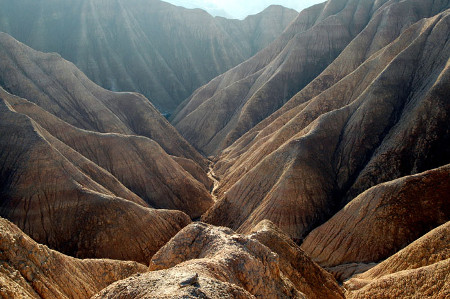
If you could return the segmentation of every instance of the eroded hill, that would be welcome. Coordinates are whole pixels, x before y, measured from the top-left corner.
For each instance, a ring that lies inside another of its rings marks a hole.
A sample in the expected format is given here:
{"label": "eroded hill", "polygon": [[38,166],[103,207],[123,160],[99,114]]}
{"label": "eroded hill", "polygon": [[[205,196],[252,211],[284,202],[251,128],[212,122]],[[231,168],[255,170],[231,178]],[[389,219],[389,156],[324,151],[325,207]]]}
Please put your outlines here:
{"label": "eroded hill", "polygon": [[[45,54],[31,49],[3,33],[0,37],[0,83],[0,104],[1,108],[0,129],[0,173],[1,215],[12,221],[34,239],[64,253],[80,257],[112,258],[138,261],[144,263],[164,244],[193,218],[199,217],[212,205],[213,201],[204,182],[200,182],[193,177],[205,172],[207,161],[187,143],[153,106],[141,95],[133,93],[113,93],[97,86],[72,64],[53,54]],[[184,165],[179,164],[170,155],[179,156]],[[193,167],[186,167],[186,162]]]}
{"label": "eroded hill", "polygon": [[[24,294],[53,298],[53,290],[61,295],[86,294],[95,298],[299,298],[445,298],[449,296],[450,146],[450,57],[450,4],[448,0],[332,0],[303,11],[278,39],[256,55],[197,90],[179,109],[173,121],[182,135],[140,94],[108,92],[92,83],[75,66],[56,55],[36,52],[3,33],[0,37],[0,185],[1,213],[34,239],[73,256],[111,258],[137,261],[150,266],[144,270],[140,265],[124,262],[75,260],[38,245],[7,221],[0,221],[0,246],[4,239],[0,269],[0,292],[12,297]],[[35,263],[36,258],[54,263],[65,279],[68,270],[79,273],[80,279],[67,278],[73,290],[66,289],[59,278],[48,274],[47,264]],[[99,267],[109,269],[105,279],[92,280]],[[210,162],[194,148],[206,154],[218,154]],[[22,247],[31,248],[27,257]]]}
{"label": "eroded hill", "polygon": [[20,0],[16,1],[2,0],[0,4],[0,31],[6,32],[35,49],[46,52],[56,52],[66,59],[74,63],[93,81],[105,88],[116,91],[133,91],[143,93],[161,112],[170,113],[197,88],[216,76],[244,61],[266,46],[278,36],[297,15],[296,11],[279,6],[272,6],[259,14],[247,18],[241,21],[213,17],[203,10],[178,7],[159,0],[115,0],[111,1],[75,0],[57,1],[53,0],[39,1]]}

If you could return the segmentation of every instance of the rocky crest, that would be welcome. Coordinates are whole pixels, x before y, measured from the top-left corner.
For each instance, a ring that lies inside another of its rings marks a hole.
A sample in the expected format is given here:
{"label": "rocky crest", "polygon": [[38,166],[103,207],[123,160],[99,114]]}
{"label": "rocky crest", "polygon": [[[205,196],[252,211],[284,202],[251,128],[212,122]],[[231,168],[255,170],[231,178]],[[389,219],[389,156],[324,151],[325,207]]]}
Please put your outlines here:
{"label": "rocky crest", "polygon": [[[162,298],[166,296],[180,297],[185,296],[206,296],[210,298],[252,298],[256,297],[279,298],[305,298],[285,276],[280,270],[278,255],[272,252],[266,247],[257,241],[245,236],[237,235],[229,229],[213,227],[202,223],[196,223],[186,227],[169,242],[152,258],[149,268],[151,272],[115,283],[100,292],[95,298],[124,298],[143,297]],[[189,280],[195,282],[191,284],[185,282]]]}
{"label": "rocky crest", "polygon": [[283,232],[270,221],[264,220],[255,227],[249,236],[253,239],[258,241],[267,247],[279,256],[280,269],[295,286],[300,291],[308,298],[344,298],[343,291],[331,274],[324,270],[310,259],[297,244],[296,244]]}

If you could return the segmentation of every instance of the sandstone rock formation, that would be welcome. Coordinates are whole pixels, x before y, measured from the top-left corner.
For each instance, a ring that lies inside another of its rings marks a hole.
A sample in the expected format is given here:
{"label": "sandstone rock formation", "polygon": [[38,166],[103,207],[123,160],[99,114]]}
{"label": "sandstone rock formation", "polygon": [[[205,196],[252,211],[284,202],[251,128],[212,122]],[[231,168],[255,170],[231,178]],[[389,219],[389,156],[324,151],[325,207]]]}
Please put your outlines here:
{"label": "sandstone rock formation", "polygon": [[127,262],[108,260],[80,260],[61,254],[35,242],[7,220],[0,218],[0,296],[5,299],[22,298],[88,298],[115,281],[124,279],[136,273],[146,272],[146,267],[135,262]]}
{"label": "sandstone rock formation", "polygon": [[[149,268],[151,272],[114,283],[99,293],[96,298],[159,298],[170,297],[175,298],[183,296],[191,297],[226,298],[305,298],[281,271],[278,256],[259,242],[248,237],[234,234],[230,229],[213,227],[202,223],[197,223],[188,226],[179,233],[152,258]],[[185,285],[180,283],[194,278],[198,273],[198,283]]]}
{"label": "sandstone rock formation", "polygon": [[51,0],[30,2],[26,0],[11,1],[1,0],[0,29],[35,49],[46,52],[56,52],[66,59],[73,62],[96,83],[108,89],[118,91],[134,91],[142,93],[163,112],[171,112],[197,88],[211,79],[249,58],[277,37],[297,15],[296,11],[278,6],[270,7],[259,14],[240,21],[213,17],[201,9],[189,10],[156,0],[117,0],[111,1],[75,0],[56,2]]}
{"label": "sandstone rock formation", "polygon": [[310,259],[291,239],[270,221],[264,220],[253,229],[250,235],[251,238],[258,241],[266,246],[275,253],[279,255],[280,263],[280,270],[285,274],[298,290],[305,294],[306,298],[344,298],[343,291],[331,274],[324,270]]}
{"label": "sandstone rock formation", "polygon": [[450,222],[447,223],[433,230],[408,246],[370,270],[353,278],[345,283],[348,298],[373,298],[382,295],[386,298],[415,297],[426,298],[424,297],[444,298],[450,295],[449,271],[450,267]]}
{"label": "sandstone rock formation", "polygon": [[[443,167],[416,175],[406,177],[375,186],[357,197],[328,221],[310,233],[301,246],[310,256],[322,266],[329,267],[354,263],[364,263],[379,262],[387,258],[434,228],[450,220],[450,212],[448,208],[450,187],[450,164]],[[434,250],[442,250],[441,245]]]}
{"label": "sandstone rock formation", "polygon": [[[217,203],[203,218],[204,222],[227,226],[240,232],[248,232],[263,219],[269,219],[299,243],[313,229],[327,220],[355,197],[371,187],[385,182],[445,165],[450,162],[448,119],[449,68],[448,57],[450,46],[447,39],[449,28],[449,10],[427,19],[421,19],[411,25],[415,18],[398,19],[395,12],[404,9],[408,11],[423,10],[424,1],[394,1],[385,4],[374,15],[373,19],[361,33],[323,73],[276,113],[246,134],[216,158],[215,172],[220,178]],[[350,72],[333,84],[333,76],[325,75],[339,69],[348,61],[356,62],[346,69]],[[447,1],[431,3],[427,12],[432,13],[450,7]],[[397,22],[399,36],[395,39],[395,32],[387,34],[386,23]],[[362,56],[355,57],[355,49],[363,49]]]}
{"label": "sandstone rock formation", "polygon": [[196,275],[198,270],[196,269],[183,268],[179,270],[172,269],[146,273],[144,275],[134,276],[111,285],[97,294],[93,299],[99,299],[104,298],[113,299],[156,298],[154,299],[170,298],[204,298],[219,299],[223,298],[228,299],[253,299],[255,297],[244,289],[236,285],[202,275],[198,278],[199,282],[197,285],[192,285],[182,286],[180,283]]}

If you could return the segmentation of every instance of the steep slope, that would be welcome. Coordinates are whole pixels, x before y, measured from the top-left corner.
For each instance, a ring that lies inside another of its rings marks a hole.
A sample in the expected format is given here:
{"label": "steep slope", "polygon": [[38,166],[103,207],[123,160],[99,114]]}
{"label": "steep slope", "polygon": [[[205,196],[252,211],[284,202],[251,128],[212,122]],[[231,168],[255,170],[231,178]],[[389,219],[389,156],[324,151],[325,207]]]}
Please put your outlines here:
{"label": "steep slope", "polygon": [[35,242],[7,220],[0,217],[0,297],[5,298],[88,298],[115,281],[124,279],[136,273],[146,272],[146,267],[135,262],[125,262],[109,260],[80,260],[61,254]]}
{"label": "steep slope", "polygon": [[378,262],[387,258],[434,228],[450,220],[450,212],[448,208],[450,187],[450,164],[443,167],[416,175],[401,178],[394,181],[378,185],[361,194],[324,224],[311,232],[300,247],[322,266],[331,267],[345,264]]}
{"label": "steep slope", "polygon": [[[218,193],[219,201],[204,217],[205,222],[228,226],[241,232],[247,232],[263,219],[269,219],[299,242],[314,228],[324,222],[357,195],[378,184],[445,165],[450,163],[448,118],[450,106],[448,102],[450,67],[448,59],[450,48],[448,37],[450,16],[448,10],[428,19],[423,19],[411,25],[415,17],[399,19],[395,12],[399,10],[421,11],[424,1],[403,1],[388,3],[377,12],[373,21],[319,77],[292,99],[295,103],[288,102],[285,112],[268,118],[264,125],[250,131],[225,151],[218,159],[214,171],[221,179]],[[331,77],[325,74],[334,69],[341,70],[346,61],[355,61],[348,74],[322,91],[317,86]],[[432,13],[449,6],[449,2],[430,1],[426,13]],[[399,25],[396,39],[390,33],[386,38],[386,27],[393,22]],[[362,49],[363,53],[355,60],[355,49]],[[374,52],[364,59],[367,49]]]}
{"label": "steep slope", "polygon": [[182,212],[150,209],[146,203],[124,186],[109,173],[57,139],[27,116],[15,112],[9,104],[1,98],[0,103],[0,189],[0,215],[17,224],[23,231],[36,240],[69,255],[81,257],[103,257],[138,261],[144,263],[164,244],[183,227],[190,222],[189,217]]}
{"label": "steep slope", "polygon": [[[15,111],[26,115],[30,117],[51,134],[65,144],[56,146],[61,153],[71,151],[63,148],[67,145],[71,148],[110,173],[129,189],[140,197],[136,202],[142,199],[152,207],[179,210],[185,212],[193,218],[199,217],[211,206],[213,202],[206,188],[189,174],[178,164],[154,141],[145,137],[115,134],[105,134],[78,129],[66,123],[27,100],[8,94],[0,88],[0,97],[8,103]],[[197,168],[191,170],[194,174],[207,176],[192,160],[184,159],[185,163]],[[108,188],[115,188],[113,183]]]}
{"label": "steep slope", "polygon": [[184,169],[192,175],[197,181],[201,183],[205,186],[207,190],[212,190],[214,183],[213,181],[208,175],[198,164],[193,161],[189,159],[183,158],[181,157],[171,156],[172,159],[180,165]]}
{"label": "steep slope", "polygon": [[423,298],[433,296],[436,298],[444,298],[450,294],[449,274],[450,252],[450,241],[449,237],[450,222],[447,223],[435,229],[378,265],[370,270],[344,283],[348,291],[347,297],[352,298],[373,298],[382,294],[388,298],[394,298],[412,296]]}
{"label": "steep slope", "polygon": [[185,296],[189,298],[195,297],[221,298],[305,298],[284,275],[280,270],[278,256],[260,243],[248,237],[234,234],[230,229],[213,227],[202,223],[197,223],[188,226],[179,233],[152,258],[149,268],[151,272],[115,283],[100,292],[95,298],[179,298]]}
{"label": "steep slope", "polygon": [[207,164],[206,160],[181,137],[176,131],[142,95],[131,93],[114,93],[103,89],[96,85],[71,63],[64,60],[57,54],[45,54],[33,50],[4,33],[0,33],[0,85],[9,92],[33,102],[47,111],[78,128],[105,133],[117,133],[129,135],[140,135],[148,137],[157,142],[169,154],[194,160],[204,168]]}
{"label": "steep slope", "polygon": [[[173,123],[183,136],[198,149],[208,154],[215,154],[228,146],[262,120],[274,112],[324,70],[368,23],[377,10],[386,1],[332,0],[303,11],[284,33],[272,44],[244,63],[218,77],[196,91],[187,101],[173,119]],[[205,113],[212,110],[215,113]]]}
{"label": "steep slope", "polygon": [[305,294],[306,298],[324,298],[344,298],[343,291],[331,274],[328,273],[310,259],[290,238],[272,223],[270,221],[264,220],[253,229],[250,235],[251,238],[258,241],[279,255],[280,263],[280,270],[285,274],[298,290]]}
{"label": "steep slope", "polygon": [[[403,1],[398,3],[394,2],[389,2],[377,12],[368,25],[346,48],[341,55],[316,78],[278,110],[256,126],[221,154],[220,167],[216,167],[216,172],[221,175],[234,164],[247,164],[246,168],[254,166],[266,156],[272,152],[322,114],[344,106],[349,103],[362,93],[376,78],[380,73],[416,36],[414,30],[406,31],[412,23],[418,21],[422,18],[429,17],[448,7],[448,1]],[[402,40],[384,50],[384,59],[370,59],[379,51],[397,39],[404,32]],[[263,152],[261,148],[266,148]]]}
{"label": "steep slope", "polygon": [[345,284],[350,288],[360,288],[372,280],[401,271],[421,268],[450,258],[450,249],[448,245],[450,244],[450,222],[446,223],[434,229],[389,258],[370,270],[351,279]]}
{"label": "steep slope", "polygon": [[277,37],[297,15],[296,11],[280,7],[271,7],[257,15],[241,21],[213,17],[201,9],[188,10],[157,0],[116,0],[112,1],[72,0],[62,2],[54,0],[36,1],[21,0],[15,1],[1,0],[0,30],[8,33],[22,42],[40,51],[60,53],[65,59],[73,62],[96,83],[108,89],[124,91],[136,91],[142,93],[163,112],[170,113],[197,88],[211,79],[249,58]]}

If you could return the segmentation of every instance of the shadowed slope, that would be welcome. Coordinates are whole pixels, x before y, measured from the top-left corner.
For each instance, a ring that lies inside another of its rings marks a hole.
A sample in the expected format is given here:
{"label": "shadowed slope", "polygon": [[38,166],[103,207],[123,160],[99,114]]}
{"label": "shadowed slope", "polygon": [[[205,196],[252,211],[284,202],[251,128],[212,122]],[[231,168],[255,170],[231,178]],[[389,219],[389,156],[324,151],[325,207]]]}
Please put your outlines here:
{"label": "shadowed slope", "polygon": [[56,1],[52,0],[39,1],[19,0],[15,1],[1,0],[0,30],[9,33],[17,39],[40,51],[60,53],[64,58],[75,63],[88,77],[101,86],[113,90],[141,92],[162,111],[170,113],[197,88],[211,79],[249,58],[277,37],[297,15],[296,11],[278,6],[270,7],[259,14],[240,21],[213,17],[201,9],[189,10],[156,0],[113,0],[109,1],[77,0]]}
{"label": "shadowed slope", "polygon": [[189,159],[183,158],[181,157],[171,156],[172,159],[180,165],[184,169],[189,173],[198,181],[204,185],[207,190],[211,190],[213,187],[214,183],[212,179],[208,177],[207,173],[196,163],[193,161]]}
{"label": "shadowed slope", "polygon": [[0,297],[5,298],[88,298],[115,281],[123,279],[137,273],[146,271],[146,267],[135,262],[124,262],[109,260],[80,260],[61,254],[35,242],[7,220],[0,218]]}
{"label": "shadowed slope", "polygon": [[[64,122],[56,117],[24,99],[13,96],[5,92],[0,87],[0,97],[7,101],[15,111],[29,116],[50,133],[65,144],[58,147],[63,149],[66,144],[71,148],[110,173],[132,191],[141,197],[135,202],[142,202],[141,198],[153,208],[163,208],[183,211],[193,218],[200,217],[213,203],[210,195],[203,185],[192,177],[179,165],[154,141],[144,137],[109,133],[105,134],[78,129]],[[194,173],[206,175],[199,166]],[[190,162],[194,168],[197,164],[190,160],[186,159],[186,163]],[[115,188],[113,183],[106,188]],[[69,151],[58,149],[62,152]]]}
{"label": "shadowed slope", "polygon": [[27,116],[15,112],[4,100],[0,100],[0,176],[2,180],[0,184],[0,214],[15,223],[36,241],[41,242],[70,255],[82,257],[103,257],[132,260],[146,263],[151,256],[180,229],[190,222],[188,216],[178,211],[155,210],[144,207],[145,203],[130,191],[107,172],[58,140]]}
{"label": "shadowed slope", "polygon": [[[218,158],[215,171],[221,178],[218,203],[203,217],[206,222],[228,226],[241,232],[247,232],[262,219],[269,219],[295,239],[300,240],[311,230],[326,220],[358,194],[377,184],[444,165],[450,161],[448,119],[449,112],[448,95],[449,72],[448,55],[450,48],[447,37],[449,29],[449,12],[444,12],[432,18],[422,20],[404,30],[396,40],[379,50],[347,76],[317,96],[272,120],[269,127],[245,136]],[[344,52],[338,60],[351,57],[352,52]],[[391,6],[386,6],[383,11],[388,11]]]}
{"label": "shadowed slope", "polygon": [[331,274],[327,272],[314,262],[284,233],[270,221],[264,220],[257,225],[251,232],[250,237],[260,242],[279,255],[280,261],[280,269],[289,279],[293,283],[297,289],[305,294],[307,298],[315,298],[319,299],[334,298],[344,298],[343,291]]}
{"label": "shadowed slope", "polygon": [[114,93],[103,89],[96,85],[71,63],[62,59],[58,54],[45,54],[34,50],[18,42],[6,34],[0,32],[0,85],[9,92],[33,102],[50,113],[79,128],[106,133],[115,133],[146,136],[157,142],[167,153],[191,159],[198,163],[203,167],[207,166],[206,160],[192,148],[143,96],[135,93]]}

